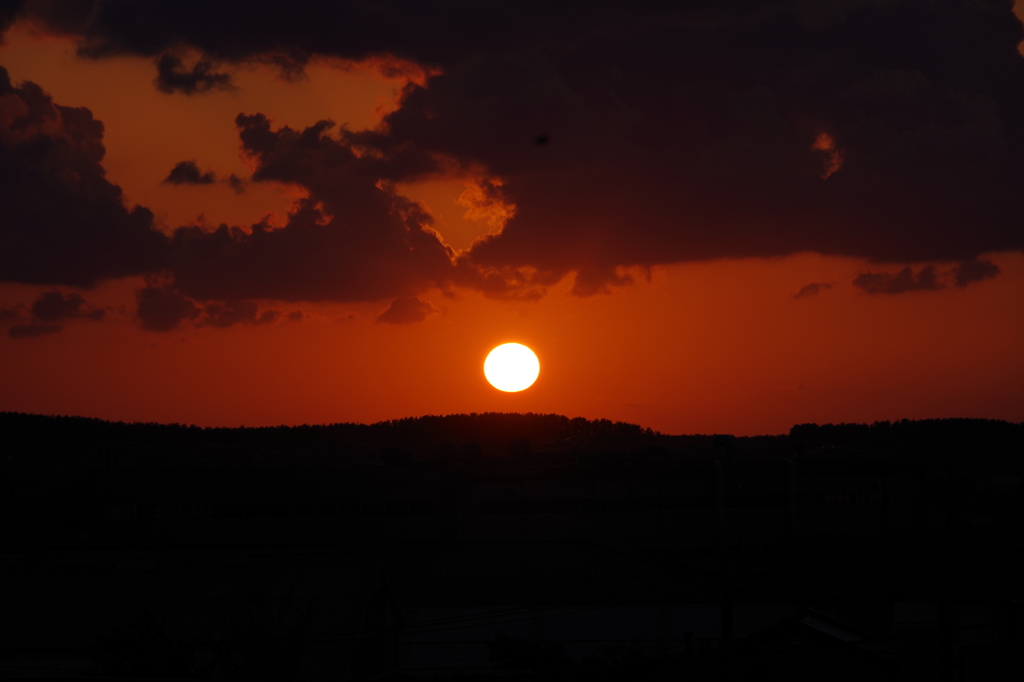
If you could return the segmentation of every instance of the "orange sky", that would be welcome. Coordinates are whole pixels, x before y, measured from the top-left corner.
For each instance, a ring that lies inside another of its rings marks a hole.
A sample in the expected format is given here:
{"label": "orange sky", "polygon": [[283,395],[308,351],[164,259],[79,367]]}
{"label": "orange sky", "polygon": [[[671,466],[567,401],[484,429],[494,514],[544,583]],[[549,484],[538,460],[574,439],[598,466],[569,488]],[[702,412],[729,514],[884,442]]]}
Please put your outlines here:
{"label": "orange sky", "polygon": [[[134,294],[142,279],[114,280],[82,294],[93,304],[111,307],[105,322],[73,321],[63,332],[34,339],[0,338],[0,410],[83,415],[112,419],[223,425],[258,425],[360,421],[460,412],[530,411],[630,421],[668,433],[780,433],[796,423],[951,417],[1024,418],[1024,257],[1019,253],[988,254],[1003,274],[965,288],[872,297],[850,285],[855,274],[878,267],[857,260],[805,254],[775,259],[749,259],[654,267],[651,277],[604,295],[582,298],[570,295],[565,281],[538,302],[495,301],[469,290],[423,294],[440,312],[420,324],[390,325],[373,322],[389,301],[353,305],[261,303],[264,307],[305,313],[303,321],[221,329],[188,327],[165,333],[141,331],[133,320]],[[238,113],[265,113],[278,125],[301,127],[327,117],[354,130],[372,127],[393,103],[400,81],[383,78],[372,69],[315,63],[304,80],[288,83],[261,66],[240,71],[237,90],[190,97],[159,93],[153,86],[152,60],[127,57],[96,62],[78,59],[67,40],[34,37],[22,27],[11,34],[0,56],[13,81],[35,80],[61,105],[86,106],[105,124],[107,177],[123,188],[128,201],[150,207],[168,230],[184,224],[249,224],[272,212],[282,220],[297,190],[263,183],[238,194],[223,183],[198,188],[160,185],[175,162],[195,158],[202,169],[248,176],[233,120]],[[462,249],[491,228],[480,221],[466,220],[456,200],[466,184],[457,178],[401,189],[429,207],[446,242]],[[504,394],[486,385],[481,368],[488,349],[507,340],[528,344],[540,355],[542,376],[534,386],[521,394]],[[28,304],[44,291],[69,288],[0,284],[0,306]],[[793,295],[811,281],[833,283],[832,289],[796,300]]]}

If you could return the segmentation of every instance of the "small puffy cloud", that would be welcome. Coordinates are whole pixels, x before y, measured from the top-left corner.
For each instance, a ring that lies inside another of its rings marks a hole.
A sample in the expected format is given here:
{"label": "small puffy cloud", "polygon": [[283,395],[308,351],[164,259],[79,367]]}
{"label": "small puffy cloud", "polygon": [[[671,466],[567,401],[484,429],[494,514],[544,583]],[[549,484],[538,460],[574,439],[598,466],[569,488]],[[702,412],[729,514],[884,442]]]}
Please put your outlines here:
{"label": "small puffy cloud", "polygon": [[279,310],[269,309],[260,313],[258,305],[255,301],[216,301],[208,303],[204,306],[202,318],[197,322],[201,326],[208,326],[216,328],[224,328],[240,324],[263,325],[275,322],[282,314]]}
{"label": "small puffy cloud", "polygon": [[243,323],[252,323],[256,318],[258,310],[258,303],[251,301],[229,301],[225,302],[213,302],[206,305],[204,309],[204,315],[199,324],[216,328],[223,328]]}
{"label": "small puffy cloud", "polygon": [[909,266],[896,273],[861,273],[854,279],[853,284],[867,293],[893,295],[916,291],[933,291],[945,289],[952,283],[961,288],[973,283],[996,277],[1002,272],[997,265],[989,260],[973,258],[960,263],[948,270],[938,271],[934,265],[923,266],[916,274]]}
{"label": "small puffy cloud", "polygon": [[253,324],[258,325],[271,324],[277,321],[281,316],[281,310],[269,309],[264,311],[254,320]]}
{"label": "small puffy cloud", "polygon": [[151,331],[170,331],[189,320],[197,327],[226,328],[237,325],[263,325],[275,323],[281,316],[281,311],[276,309],[260,310],[257,302],[250,300],[219,300],[204,302],[192,300],[167,282],[150,285],[136,292],[137,308],[137,318],[142,328]]}
{"label": "small puffy cloud", "polygon": [[424,321],[428,317],[438,312],[437,308],[428,301],[422,300],[416,296],[402,296],[393,300],[387,309],[376,318],[376,322],[394,324],[409,324]]}
{"label": "small puffy cloud", "polygon": [[186,185],[206,185],[216,183],[216,174],[212,171],[202,173],[195,160],[187,160],[179,162],[175,165],[163,182],[163,184]]}
{"label": "small puffy cloud", "polygon": [[53,322],[78,317],[83,315],[82,309],[85,301],[78,293],[72,293],[65,295],[55,291],[42,293],[31,307],[31,312],[34,317],[43,322]]}
{"label": "small puffy cloud", "polygon": [[175,328],[185,320],[195,318],[200,314],[200,310],[193,302],[171,287],[167,286],[151,285],[136,291],[137,315],[141,327],[146,330],[153,331],[169,331]]}
{"label": "small puffy cloud", "polygon": [[906,267],[896,274],[867,272],[859,274],[853,281],[853,285],[869,294],[877,295],[878,294],[893,295],[916,291],[932,291],[944,288],[942,283],[938,280],[934,266],[929,265],[922,268],[915,274],[910,267]]}
{"label": "small puffy cloud", "polygon": [[955,267],[952,271],[956,285],[961,288],[975,282],[993,278],[1001,273],[1000,268],[995,264],[989,260],[979,259],[972,259],[961,263]]}
{"label": "small puffy cloud", "polygon": [[833,288],[833,283],[814,281],[804,285],[800,289],[793,297],[797,299],[816,295],[823,291],[828,290]]}
{"label": "small puffy cloud", "polygon": [[28,316],[23,313],[27,307],[20,305],[13,309],[0,310],[0,319],[19,321],[8,330],[11,338],[37,338],[43,335],[59,333],[63,328],[62,323],[77,319],[102,320],[107,312],[103,309],[92,306],[80,295],[74,292],[66,294],[57,291],[43,292],[27,310]]}
{"label": "small puffy cloud", "polygon": [[157,76],[154,82],[157,88],[161,91],[169,94],[178,93],[189,95],[206,92],[213,90],[228,90],[233,89],[230,74],[215,71],[213,63],[207,59],[199,59],[190,69],[186,67],[182,59],[172,54],[163,54],[157,61]]}
{"label": "small puffy cloud", "polygon": [[12,321],[20,318],[21,316],[17,306],[12,308],[0,308],[0,322]]}
{"label": "small puffy cloud", "polygon": [[231,173],[225,181],[237,195],[245,191],[246,185],[246,181],[236,175],[237,174]]}
{"label": "small puffy cloud", "polygon": [[44,335],[59,333],[63,329],[62,325],[56,324],[49,324],[37,322],[27,322],[14,325],[8,329],[9,336],[16,339],[23,338],[37,338]]}

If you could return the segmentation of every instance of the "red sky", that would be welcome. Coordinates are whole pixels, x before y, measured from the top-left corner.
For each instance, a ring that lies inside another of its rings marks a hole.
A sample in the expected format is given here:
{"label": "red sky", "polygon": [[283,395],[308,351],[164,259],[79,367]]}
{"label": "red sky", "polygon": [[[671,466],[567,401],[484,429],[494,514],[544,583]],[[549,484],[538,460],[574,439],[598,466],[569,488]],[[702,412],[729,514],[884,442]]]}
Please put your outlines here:
{"label": "red sky", "polygon": [[[261,311],[281,311],[271,324],[202,325],[203,316],[184,320],[169,332],[140,329],[136,293],[148,281],[141,275],[102,278],[95,288],[10,280],[0,283],[0,307],[26,325],[33,302],[46,292],[78,293],[89,307],[107,310],[102,320],[65,319],[60,332],[28,337],[0,336],[0,410],[209,425],[260,425],[378,420],[426,414],[495,411],[532,411],[636,422],[667,433],[731,433],[742,435],[785,432],[792,424],[948,417],[1024,418],[1024,256],[1016,246],[946,258],[940,248],[901,260],[827,247],[836,255],[821,255],[812,248],[765,255],[722,255],[639,264],[642,256],[623,261],[633,283],[604,279],[598,293],[574,291],[573,266],[545,283],[542,297],[496,296],[480,284],[417,285],[408,291],[435,308],[424,320],[403,325],[376,322],[394,295],[358,299],[251,296]],[[155,89],[153,57],[129,54],[101,59],[76,56],[74,38],[51,35],[22,21],[9,30],[0,57],[14,84],[32,80],[62,106],[87,107],[104,125],[106,179],[123,189],[126,205],[142,204],[154,212],[156,228],[169,235],[180,226],[250,225],[266,218],[271,227],[284,228],[292,202],[311,193],[299,183],[251,182],[238,194],[225,182],[194,186],[161,184],[176,163],[194,159],[201,170],[248,179],[260,163],[241,154],[236,115],[263,113],[276,131],[286,125],[296,131],[328,118],[352,131],[373,129],[396,108],[406,75],[381,76],[378,61],[358,63],[314,55],[303,76],[288,82],[270,65],[239,61],[231,70],[234,88],[189,95]],[[457,201],[474,179],[465,168],[397,182],[396,193],[422,203],[443,241],[457,251],[501,227],[464,216],[468,208]],[[481,368],[488,349],[507,340],[529,344],[542,360],[540,380],[521,394],[504,394],[486,385]],[[939,275],[938,285],[892,294],[870,292],[863,273],[897,273],[908,265],[917,275],[930,264]],[[958,287],[943,278],[967,260],[994,263],[1000,274]],[[818,292],[795,296],[810,283],[819,283]],[[506,201],[516,202],[514,177]],[[476,177],[500,177],[485,167]],[[516,208],[528,219],[528,201]]]}

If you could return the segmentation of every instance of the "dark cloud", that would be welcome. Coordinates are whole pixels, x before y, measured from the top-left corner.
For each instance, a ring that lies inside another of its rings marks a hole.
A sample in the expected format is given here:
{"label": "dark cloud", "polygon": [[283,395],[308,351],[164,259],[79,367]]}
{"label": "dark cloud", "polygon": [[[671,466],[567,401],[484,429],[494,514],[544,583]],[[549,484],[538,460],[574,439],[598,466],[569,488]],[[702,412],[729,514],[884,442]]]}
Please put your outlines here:
{"label": "dark cloud", "polygon": [[274,309],[260,310],[256,301],[211,301],[201,305],[166,283],[148,286],[136,292],[137,304],[137,315],[141,328],[153,331],[169,331],[190,320],[198,327],[226,328],[237,325],[261,325],[270,324],[280,319],[281,311]]}
{"label": "dark cloud", "polygon": [[[95,57],[123,54],[158,56],[167,52],[176,53],[184,45],[193,46],[209,59],[227,62],[256,60],[273,64],[286,73],[299,71],[312,55],[330,55],[356,59],[388,54],[440,65],[476,52],[515,47],[523,43],[536,44],[620,19],[611,3],[574,2],[544,3],[529,0],[482,3],[459,0],[452,2],[425,2],[414,0],[387,0],[371,3],[325,3],[314,0],[297,0],[286,2],[207,2],[203,0],[149,0],[143,4],[127,0],[88,0],[68,3],[22,2],[12,4],[25,6],[25,12],[38,23],[49,25],[54,32],[80,37],[79,53]],[[81,17],[80,4],[96,8],[88,17]]]}
{"label": "dark cloud", "polygon": [[958,287],[965,287],[969,284],[995,277],[1001,273],[1000,268],[988,259],[975,259],[961,263],[952,270],[955,282]]}
{"label": "dark cloud", "polygon": [[30,81],[13,87],[6,71],[0,66],[0,281],[90,287],[104,279],[144,273],[161,266],[166,255],[167,239],[153,228],[153,214],[143,207],[125,208],[119,187],[108,182],[101,164],[104,154],[102,122],[94,120],[89,109],[57,106],[41,88]]}
{"label": "dark cloud", "polygon": [[393,300],[387,309],[376,318],[376,322],[392,324],[410,324],[424,321],[428,317],[438,312],[434,305],[415,296],[402,296]]}
{"label": "dark cloud", "polygon": [[31,313],[38,320],[45,322],[55,322],[80,317],[86,314],[83,309],[86,303],[83,297],[76,293],[71,293],[66,295],[55,291],[42,293],[31,307]]}
{"label": "dark cloud", "polygon": [[272,309],[265,310],[260,314],[258,303],[251,301],[220,301],[208,303],[203,310],[203,315],[198,324],[202,326],[208,326],[216,328],[223,328],[240,324],[260,325],[274,323],[280,316],[280,311]]}
{"label": "dark cloud", "polygon": [[1000,268],[988,259],[972,259],[960,263],[948,270],[938,271],[934,265],[924,266],[915,274],[909,266],[896,273],[879,273],[869,272],[860,274],[852,281],[855,286],[870,294],[900,294],[913,291],[931,291],[945,289],[950,283],[962,288],[972,283],[994,278],[1001,273]]}
{"label": "dark cloud", "polygon": [[163,54],[157,61],[157,76],[154,82],[156,86],[160,91],[170,94],[175,92],[189,95],[206,92],[212,90],[228,90],[233,89],[230,74],[214,71],[214,64],[206,59],[199,59],[190,69],[186,67],[182,59],[172,54]]}
{"label": "dark cloud", "polygon": [[800,289],[793,297],[798,299],[804,297],[816,295],[822,291],[832,289],[833,285],[832,283],[822,282],[815,282],[817,281],[803,285]]}
{"label": "dark cloud", "polygon": [[169,331],[174,329],[183,321],[196,318],[200,313],[199,307],[170,286],[150,285],[136,291],[137,315],[140,325],[144,329],[152,331]]}
{"label": "dark cloud", "polygon": [[7,21],[30,17],[33,22],[48,27],[51,31],[61,34],[78,34],[88,28],[96,4],[94,0],[3,0],[0,4],[0,30],[6,29],[8,25]]}
{"label": "dark cloud", "polygon": [[232,173],[228,177],[226,181],[231,188],[238,194],[244,192],[246,185],[246,181]]}
{"label": "dark cloud", "polygon": [[300,322],[304,319],[304,315],[303,311],[299,310],[288,312],[287,319],[292,322]]}
{"label": "dark cloud", "polygon": [[883,294],[892,295],[905,293],[913,291],[932,291],[944,288],[943,284],[938,280],[934,266],[925,266],[915,274],[910,267],[906,267],[896,274],[867,272],[859,274],[853,281],[854,286],[861,289],[869,294]]}
{"label": "dark cloud", "polygon": [[232,301],[230,302],[214,302],[205,306],[203,317],[200,324],[217,328],[222,328],[244,323],[252,323],[256,318],[258,311],[258,303],[250,301]]}
{"label": "dark cloud", "polygon": [[[262,60],[295,73],[314,54],[356,59],[389,55],[439,69],[421,85],[411,84],[379,130],[329,135],[327,122],[299,131],[272,128],[260,115],[239,117],[243,146],[260,164],[254,179],[294,183],[310,191],[283,229],[261,227],[181,230],[175,235],[172,270],[180,292],[198,301],[260,300],[375,300],[414,295],[432,286],[467,285],[493,296],[534,297],[573,272],[575,294],[592,295],[628,281],[624,267],[725,258],[778,256],[805,251],[862,258],[881,263],[976,262],[980,254],[1024,249],[1018,194],[1024,182],[1024,61],[1016,49],[1024,34],[1008,3],[967,0],[817,3],[771,0],[736,3],[563,3],[499,2],[253,3],[242,12],[231,3],[99,0],[87,18],[31,8],[35,22],[78,37],[83,55],[134,54],[163,59],[190,49],[204,56],[194,67],[167,60],[164,70],[193,91],[228,84],[214,66]],[[430,230],[430,217],[391,190],[392,183],[452,172],[490,176],[490,199],[508,207],[504,229],[478,242],[456,265]],[[927,265],[917,271],[860,275],[858,287],[881,294],[942,287]],[[967,283],[987,271],[971,264],[957,281]]]}
{"label": "dark cloud", "polygon": [[358,158],[346,140],[327,135],[333,124],[324,120],[299,132],[285,126],[275,131],[266,117],[258,114],[237,117],[243,149],[257,164],[252,181],[277,181],[306,187],[310,196],[295,205],[285,227],[273,228],[261,223],[247,228],[223,226],[211,232],[193,226],[177,230],[172,240],[171,266],[177,290],[198,301],[237,301],[254,299],[360,301],[390,298],[450,281],[454,277],[453,254],[430,227],[432,219],[420,206],[398,195],[380,180],[380,158]]}
{"label": "dark cloud", "polygon": [[21,8],[18,6],[22,3],[14,2],[0,2],[0,45],[3,45],[3,35],[6,30],[18,17]]}
{"label": "dark cloud", "polygon": [[0,311],[0,321],[8,322],[17,321],[7,332],[14,338],[35,338],[47,334],[58,334],[64,327],[56,323],[66,323],[75,319],[90,319],[94,322],[99,322],[106,315],[106,311],[91,305],[78,293],[63,294],[57,291],[49,291],[41,294],[29,308],[26,315],[26,306],[22,304]]}
{"label": "dark cloud", "polygon": [[[202,173],[195,160],[186,160],[178,163],[174,166],[163,183],[167,184],[182,185],[200,185],[213,184],[216,180],[216,174],[212,171]],[[235,178],[234,174],[230,178]]]}
{"label": "dark cloud", "polygon": [[22,338],[37,338],[45,335],[58,333],[64,328],[60,325],[35,322],[17,323],[10,327],[8,331],[10,337],[17,339]]}
{"label": "dark cloud", "polygon": [[[412,87],[398,110],[387,116],[387,133],[373,143],[386,150],[415,144],[448,156],[478,163],[506,180],[503,190],[517,210],[502,232],[477,244],[466,257],[475,267],[504,274],[509,268],[530,268],[539,275],[602,272],[614,284],[615,267],[731,257],[767,257],[809,251],[891,262],[969,259],[985,251],[1022,248],[1017,187],[1024,185],[1022,141],[1024,62],[1016,52],[1020,27],[1010,13],[909,4],[864,8],[833,26],[811,30],[783,14],[750,23],[665,24],[623,33],[614,46],[606,39],[583,40],[555,55],[498,55],[456,63],[421,87]],[[560,142],[542,150],[525,142],[541,126]],[[583,276],[579,294],[601,292],[593,277]],[[1000,51],[986,41],[1005,38]]]}
{"label": "dark cloud", "polygon": [[0,310],[0,320],[8,321],[19,320],[8,331],[13,338],[36,338],[43,335],[59,333],[63,328],[62,323],[77,319],[86,319],[99,322],[105,317],[106,311],[91,305],[79,294],[74,292],[66,294],[57,291],[43,292],[26,311],[26,306],[19,304],[16,308]]}
{"label": "dark cloud", "polygon": [[608,293],[611,286],[623,286],[633,283],[633,278],[627,273],[616,272],[616,267],[580,267],[577,271],[570,293],[577,296],[586,297],[601,293]]}
{"label": "dark cloud", "polygon": [[258,325],[271,324],[277,321],[281,316],[281,310],[269,309],[264,311],[255,319],[254,324]]}

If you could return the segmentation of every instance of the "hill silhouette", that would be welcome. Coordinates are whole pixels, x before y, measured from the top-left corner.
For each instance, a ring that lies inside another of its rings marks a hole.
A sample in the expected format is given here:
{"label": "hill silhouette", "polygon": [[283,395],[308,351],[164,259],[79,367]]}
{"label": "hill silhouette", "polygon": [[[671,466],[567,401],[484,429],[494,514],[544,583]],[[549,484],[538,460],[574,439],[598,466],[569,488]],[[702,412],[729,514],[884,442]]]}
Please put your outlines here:
{"label": "hill silhouette", "polygon": [[[353,679],[399,679],[472,680],[484,673],[552,679],[746,679],[752,674],[783,679],[812,679],[856,669],[851,679],[931,679],[948,670],[987,670],[961,679],[1002,679],[994,671],[1021,652],[1020,567],[1022,425],[992,420],[955,419],[795,426],[786,434],[749,437],[662,434],[635,424],[536,414],[464,414],[353,424],[220,429],[0,412],[0,542],[4,543],[0,668],[56,671],[48,679],[70,679],[67,669],[94,679],[344,679],[343,670],[359,670]],[[69,668],[67,651],[88,652]],[[784,674],[788,670],[810,670],[807,678]]]}
{"label": "hill silhouette", "polygon": [[979,419],[906,420],[868,424],[799,424],[787,434],[741,437],[720,434],[668,435],[631,423],[550,414],[478,413],[413,417],[366,424],[349,423],[263,427],[198,427],[194,425],[114,422],[91,418],[0,412],[0,433],[10,449],[9,462],[34,467],[101,467],[130,460],[135,466],[176,466],[250,464],[279,465],[340,465],[375,460],[388,464],[516,456],[579,455],[627,454],[632,460],[718,457],[756,459],[902,455],[937,456],[946,453],[984,457],[1020,450],[1024,442],[1024,425],[1003,421]]}

